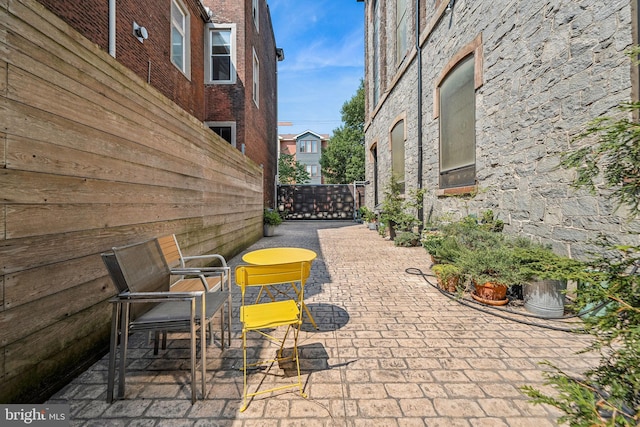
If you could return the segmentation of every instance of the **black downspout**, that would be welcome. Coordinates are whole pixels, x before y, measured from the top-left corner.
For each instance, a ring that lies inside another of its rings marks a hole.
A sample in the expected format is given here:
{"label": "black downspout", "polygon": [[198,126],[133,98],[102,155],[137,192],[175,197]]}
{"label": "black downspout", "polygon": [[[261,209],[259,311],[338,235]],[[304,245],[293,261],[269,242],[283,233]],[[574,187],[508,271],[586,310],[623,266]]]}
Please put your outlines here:
{"label": "black downspout", "polygon": [[[417,104],[417,131],[418,153],[417,178],[418,190],[423,189],[423,152],[422,117],[422,59],[420,41],[420,0],[415,0],[416,15],[415,26],[415,40],[417,52]],[[418,218],[420,222],[420,228],[422,228],[423,220],[424,200],[418,208]]]}

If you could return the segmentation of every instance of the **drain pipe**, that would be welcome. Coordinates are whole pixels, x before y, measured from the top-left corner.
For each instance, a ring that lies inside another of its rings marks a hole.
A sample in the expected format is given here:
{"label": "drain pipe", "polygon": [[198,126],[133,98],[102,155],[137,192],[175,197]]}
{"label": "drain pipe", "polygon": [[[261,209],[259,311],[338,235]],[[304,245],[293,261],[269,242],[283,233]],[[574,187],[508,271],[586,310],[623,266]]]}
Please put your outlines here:
{"label": "drain pipe", "polygon": [[[417,172],[418,190],[423,189],[423,142],[422,119],[422,59],[420,41],[420,0],[415,0],[415,14],[416,18],[415,23],[415,39],[417,54],[417,127],[418,159]],[[423,200],[418,208],[418,218],[422,227],[423,220],[424,198]]]}
{"label": "drain pipe", "polygon": [[112,57],[116,58],[116,0],[109,0],[109,38],[108,45],[109,53]]}

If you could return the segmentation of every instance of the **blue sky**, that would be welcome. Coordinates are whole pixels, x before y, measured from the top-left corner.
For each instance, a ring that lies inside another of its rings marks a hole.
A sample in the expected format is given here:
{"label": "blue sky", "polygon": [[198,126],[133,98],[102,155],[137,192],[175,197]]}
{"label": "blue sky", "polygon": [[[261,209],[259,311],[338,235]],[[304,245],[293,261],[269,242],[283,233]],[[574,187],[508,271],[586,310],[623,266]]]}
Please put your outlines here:
{"label": "blue sky", "polygon": [[355,93],[364,74],[364,3],[353,0],[268,0],[277,46],[284,49],[286,59],[278,64],[278,121],[283,122],[293,122],[292,126],[279,126],[279,133],[300,133],[308,129],[320,133],[332,134],[333,130],[341,125],[340,109]]}

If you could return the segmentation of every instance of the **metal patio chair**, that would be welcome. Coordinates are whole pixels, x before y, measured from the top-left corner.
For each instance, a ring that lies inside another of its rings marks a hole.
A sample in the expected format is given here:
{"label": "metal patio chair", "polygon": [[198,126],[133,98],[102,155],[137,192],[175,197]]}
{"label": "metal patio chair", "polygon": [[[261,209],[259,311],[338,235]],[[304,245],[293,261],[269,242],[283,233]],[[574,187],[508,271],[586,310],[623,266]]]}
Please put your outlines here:
{"label": "metal patio chair", "polygon": [[[197,291],[191,292],[170,292],[170,272],[156,239],[145,242],[121,247],[113,248],[113,253],[102,254],[102,258],[119,293],[109,301],[113,304],[112,325],[107,392],[107,402],[113,402],[116,361],[116,349],[120,340],[120,357],[117,398],[125,397],[125,376],[128,340],[130,332],[145,331],[156,332],[189,332],[190,338],[191,373],[191,402],[195,402],[197,393],[196,368],[197,361],[196,332],[200,329],[200,354],[202,374],[202,396],[206,395],[206,341],[205,331],[216,313],[223,308],[228,299],[229,291],[221,288],[214,292]],[[158,340],[156,340],[153,352],[157,354]]]}
{"label": "metal patio chair", "polygon": [[[300,371],[298,348],[298,339],[300,328],[302,324],[302,304],[304,297],[304,284],[310,275],[311,262],[304,261],[293,263],[266,265],[246,265],[238,266],[235,271],[235,280],[241,291],[240,320],[242,324],[243,356],[243,405],[239,411],[244,411],[248,406],[247,398],[257,395],[298,386],[301,396],[306,397]],[[247,368],[282,362],[288,360],[294,361],[297,373],[297,382],[248,393]],[[299,291],[294,299],[254,304],[245,302],[245,295],[248,287],[259,287],[294,282],[299,282]],[[247,363],[247,334],[253,331],[257,332],[272,342],[280,344],[275,358],[251,363]],[[289,334],[293,329],[293,347],[290,356],[284,357],[283,350]],[[282,339],[276,338],[270,331],[281,326],[288,326]]]}
{"label": "metal patio chair", "polygon": [[[178,280],[171,283],[170,290],[176,292],[206,290],[207,292],[219,290],[220,287],[225,287],[228,291],[231,287],[231,273],[224,256],[217,254],[210,254],[191,256],[184,256],[174,233],[156,239],[161,249],[166,262],[170,269],[172,275],[178,276]],[[215,260],[220,263],[220,266],[210,267],[195,267],[187,266],[187,262],[191,260]],[[227,306],[227,337],[228,345],[231,344],[231,293],[229,292]],[[224,350],[224,324],[221,323],[221,334]],[[213,334],[209,335],[213,340]]]}

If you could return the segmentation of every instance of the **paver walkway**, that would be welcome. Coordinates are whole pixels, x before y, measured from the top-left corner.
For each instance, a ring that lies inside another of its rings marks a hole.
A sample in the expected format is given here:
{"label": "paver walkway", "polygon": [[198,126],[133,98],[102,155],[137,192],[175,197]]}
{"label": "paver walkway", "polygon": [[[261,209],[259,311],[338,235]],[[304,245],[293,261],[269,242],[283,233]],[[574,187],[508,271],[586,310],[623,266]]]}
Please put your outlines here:
{"label": "paver walkway", "polygon": [[[309,248],[318,253],[306,291],[306,301],[319,326],[317,331],[306,321],[301,332],[301,361],[309,397],[305,400],[293,389],[254,397],[244,414],[239,412],[242,398],[242,354],[238,316],[239,292],[234,284],[234,301],[232,346],[221,352],[218,346],[210,346],[208,353],[208,395],[191,406],[188,340],[170,337],[168,349],[155,356],[146,336],[134,335],[127,374],[126,398],[110,405],[105,402],[107,356],[50,399],[49,403],[71,403],[71,425],[86,426],[347,426],[351,427],[396,426],[553,426],[559,413],[552,408],[530,405],[518,388],[523,385],[543,386],[539,361],[546,359],[569,371],[580,371],[595,363],[595,358],[574,353],[587,345],[586,336],[541,328],[501,318],[464,306],[440,293],[410,268],[429,273],[430,262],[423,248],[398,248],[363,225],[350,222],[288,222],[277,228],[275,237],[262,239],[246,251],[273,246],[295,246]],[[278,381],[276,376],[257,373],[250,376],[250,383]],[[241,254],[228,261],[233,267],[241,262]]]}

